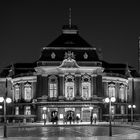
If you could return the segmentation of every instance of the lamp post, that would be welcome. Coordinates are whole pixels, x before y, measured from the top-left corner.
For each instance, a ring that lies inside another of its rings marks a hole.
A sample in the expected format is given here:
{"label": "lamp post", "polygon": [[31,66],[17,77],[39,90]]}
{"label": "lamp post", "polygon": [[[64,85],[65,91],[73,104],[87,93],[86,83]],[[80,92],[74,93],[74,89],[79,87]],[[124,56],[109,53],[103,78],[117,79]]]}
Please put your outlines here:
{"label": "lamp post", "polygon": [[131,109],[131,125],[133,125],[133,123],[134,117],[133,119],[134,115],[133,111],[136,107],[136,105],[128,105],[128,108]]}
{"label": "lamp post", "polygon": [[6,112],[6,103],[11,103],[12,102],[11,98],[6,98],[0,97],[0,102],[2,103],[3,101],[4,105],[3,104],[4,108],[4,131],[3,129],[4,133],[4,136],[2,137],[6,138],[7,136],[7,125]]}
{"label": "lamp post", "polygon": [[111,106],[111,102],[115,102],[116,100],[116,98],[114,97],[107,97],[109,98],[105,98],[105,102],[108,103],[109,103],[109,136],[112,136],[112,123],[111,125],[112,117],[112,113]]}
{"label": "lamp post", "polygon": [[46,123],[46,112],[47,108],[45,107],[43,107],[43,114],[44,126]]}

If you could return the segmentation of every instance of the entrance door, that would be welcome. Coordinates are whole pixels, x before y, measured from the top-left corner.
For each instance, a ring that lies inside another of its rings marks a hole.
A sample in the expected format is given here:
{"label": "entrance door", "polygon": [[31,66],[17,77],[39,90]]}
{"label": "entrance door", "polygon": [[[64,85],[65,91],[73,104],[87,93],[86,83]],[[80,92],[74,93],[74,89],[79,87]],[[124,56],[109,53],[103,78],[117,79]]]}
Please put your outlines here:
{"label": "entrance door", "polygon": [[82,115],[82,121],[89,122],[90,120],[91,113],[90,110],[83,110]]}
{"label": "entrance door", "polygon": [[57,122],[58,120],[58,111],[51,111],[51,122]]}
{"label": "entrance door", "polygon": [[70,110],[66,112],[66,120],[69,121],[73,121],[74,123],[75,119],[75,112],[71,110]]}

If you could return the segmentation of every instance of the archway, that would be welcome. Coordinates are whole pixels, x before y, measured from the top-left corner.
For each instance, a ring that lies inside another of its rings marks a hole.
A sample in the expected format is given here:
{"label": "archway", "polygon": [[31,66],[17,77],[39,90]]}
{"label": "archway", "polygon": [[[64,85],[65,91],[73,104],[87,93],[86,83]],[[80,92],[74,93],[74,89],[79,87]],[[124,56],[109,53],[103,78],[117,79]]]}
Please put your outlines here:
{"label": "archway", "polygon": [[73,122],[74,124],[75,120],[75,112],[71,110],[68,110],[66,113],[65,118],[66,116],[66,121],[69,121],[70,123]]}
{"label": "archway", "polygon": [[51,111],[51,113],[50,118],[51,116],[50,120],[52,123],[56,122],[57,124],[58,120],[58,111],[55,110]]}

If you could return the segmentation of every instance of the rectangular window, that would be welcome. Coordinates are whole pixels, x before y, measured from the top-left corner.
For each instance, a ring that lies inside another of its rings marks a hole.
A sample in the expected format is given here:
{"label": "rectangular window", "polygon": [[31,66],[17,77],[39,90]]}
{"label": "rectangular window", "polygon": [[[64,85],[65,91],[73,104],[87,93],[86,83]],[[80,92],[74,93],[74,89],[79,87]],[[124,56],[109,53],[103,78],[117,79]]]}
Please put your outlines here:
{"label": "rectangular window", "polygon": [[19,115],[19,107],[15,107],[15,115]]}
{"label": "rectangular window", "polygon": [[20,97],[20,94],[19,96],[20,92],[19,86],[15,86],[15,101],[18,101]]}
{"label": "rectangular window", "polygon": [[25,100],[26,100],[30,101],[31,99],[31,87],[29,86],[30,87],[25,87]]}
{"label": "rectangular window", "polygon": [[50,97],[57,97],[57,87],[56,83],[54,84],[55,83],[50,83]]}
{"label": "rectangular window", "polygon": [[31,107],[30,106],[26,106],[25,109],[25,115],[31,115]]}
{"label": "rectangular window", "polygon": [[125,114],[124,106],[121,106],[121,114]]}

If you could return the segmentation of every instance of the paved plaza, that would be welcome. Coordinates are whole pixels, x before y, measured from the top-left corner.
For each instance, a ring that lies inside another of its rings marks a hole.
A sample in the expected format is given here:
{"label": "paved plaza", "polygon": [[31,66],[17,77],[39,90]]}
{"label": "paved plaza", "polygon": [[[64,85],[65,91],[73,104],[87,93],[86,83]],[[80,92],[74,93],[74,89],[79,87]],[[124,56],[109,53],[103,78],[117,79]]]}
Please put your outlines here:
{"label": "paved plaza", "polygon": [[134,125],[132,127],[131,124],[123,123],[117,123],[113,124],[112,131],[112,137],[110,137],[108,136],[109,132],[108,125],[107,123],[97,123],[96,125],[94,124],[92,125],[84,123],[80,124],[73,124],[71,125],[67,124],[52,125],[51,123],[44,126],[43,123],[37,123],[35,124],[24,124],[11,125],[8,126],[8,138],[3,138],[3,128],[1,125],[0,130],[0,140],[6,139],[9,140],[26,140],[24,139],[31,140],[94,140],[117,140],[124,139],[122,140],[133,139],[140,139],[140,124],[138,123],[134,123]]}

